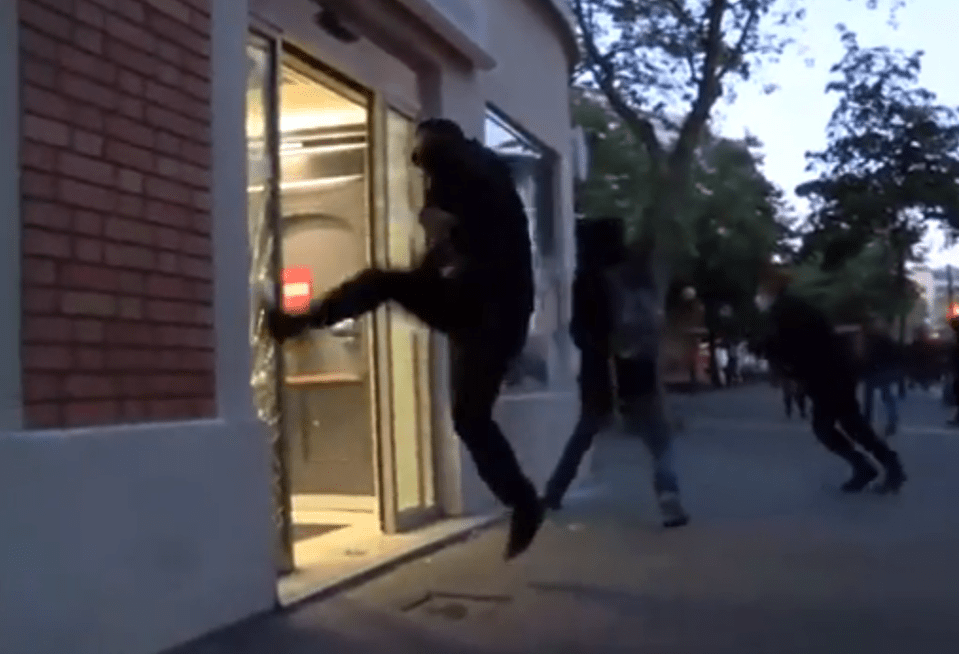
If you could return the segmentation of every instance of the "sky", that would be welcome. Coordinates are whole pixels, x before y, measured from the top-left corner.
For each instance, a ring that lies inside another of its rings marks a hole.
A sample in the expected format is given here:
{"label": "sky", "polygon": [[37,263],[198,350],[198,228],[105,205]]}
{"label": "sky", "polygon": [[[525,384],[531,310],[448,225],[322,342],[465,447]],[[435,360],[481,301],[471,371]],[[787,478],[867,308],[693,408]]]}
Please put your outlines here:
{"label": "sky", "polygon": [[[907,6],[897,12],[898,27],[889,26],[889,0],[882,0],[880,9],[867,10],[865,0],[809,0],[807,17],[797,38],[808,50],[802,54],[794,48],[777,64],[766,69],[761,81],[775,81],[781,88],[770,95],[764,94],[758,83],[739,83],[733,104],[721,103],[714,114],[719,131],[728,137],[740,137],[747,129],[764,143],[765,171],[767,177],[781,186],[802,214],[805,204],[792,193],[795,187],[810,177],[805,171],[804,152],[825,149],[825,127],[838,99],[835,94],[825,95],[824,90],[830,77],[829,69],[843,54],[836,23],[844,23],[857,34],[861,47],[885,45],[911,52],[924,49],[920,84],[937,94],[941,103],[959,107],[958,39],[956,29],[959,24],[959,0],[907,0]],[[935,268],[949,263],[959,267],[959,245],[947,250],[943,249],[945,241],[940,230],[931,230],[925,244],[929,250],[927,263]],[[807,66],[806,58],[812,58],[815,64]]]}

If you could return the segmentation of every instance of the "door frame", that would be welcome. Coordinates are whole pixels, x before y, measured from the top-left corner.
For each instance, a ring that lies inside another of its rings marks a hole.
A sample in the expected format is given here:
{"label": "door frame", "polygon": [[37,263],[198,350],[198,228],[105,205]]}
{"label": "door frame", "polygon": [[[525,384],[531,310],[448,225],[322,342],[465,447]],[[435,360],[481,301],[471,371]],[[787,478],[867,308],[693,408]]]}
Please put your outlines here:
{"label": "door frame", "polygon": [[[398,509],[398,487],[395,439],[393,427],[393,362],[390,326],[394,315],[392,307],[382,307],[376,315],[377,346],[379,357],[378,376],[380,387],[378,407],[381,416],[379,481],[380,495],[380,520],[384,533],[393,534],[411,531],[442,518],[444,513],[439,491],[438,448],[438,427],[432,410],[434,373],[435,337],[430,332],[425,345],[427,358],[425,387],[431,403],[431,410],[426,417],[429,431],[429,439],[417,438],[417,455],[420,477],[417,482],[423,495],[423,465],[428,463],[433,489],[432,504],[403,510]],[[415,110],[390,98],[384,93],[376,92],[370,114],[370,127],[373,169],[371,192],[374,222],[374,261],[379,265],[389,265],[389,254],[388,131],[387,123],[389,112],[394,112],[415,124],[417,119]]]}

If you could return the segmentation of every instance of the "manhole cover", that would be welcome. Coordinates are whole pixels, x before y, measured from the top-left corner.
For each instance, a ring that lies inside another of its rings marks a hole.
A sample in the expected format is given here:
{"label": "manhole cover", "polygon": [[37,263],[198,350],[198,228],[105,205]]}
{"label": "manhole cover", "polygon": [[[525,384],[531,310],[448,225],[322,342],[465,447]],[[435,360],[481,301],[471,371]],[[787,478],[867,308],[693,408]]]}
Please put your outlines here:
{"label": "manhole cover", "polygon": [[451,621],[458,621],[471,617],[478,617],[488,615],[511,601],[511,597],[503,595],[486,595],[462,593],[440,592],[429,592],[415,601],[409,603],[401,608],[406,613],[418,613],[432,617],[436,617]]}

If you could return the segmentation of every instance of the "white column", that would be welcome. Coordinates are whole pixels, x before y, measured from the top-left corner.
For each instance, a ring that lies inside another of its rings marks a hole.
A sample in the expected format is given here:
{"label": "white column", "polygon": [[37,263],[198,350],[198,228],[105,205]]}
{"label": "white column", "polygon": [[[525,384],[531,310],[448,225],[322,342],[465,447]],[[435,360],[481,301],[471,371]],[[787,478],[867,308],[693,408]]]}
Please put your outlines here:
{"label": "white column", "polygon": [[218,409],[220,418],[229,421],[255,421],[250,387],[251,353],[248,336],[249,304],[246,168],[247,164],[245,115],[247,82],[246,46],[248,30],[248,0],[213,0],[212,5],[212,128],[212,192],[214,263],[214,307],[216,338],[216,369]]}
{"label": "white column", "polygon": [[0,97],[0,124],[8,127],[8,137],[0,155],[0,230],[0,242],[7,244],[7,254],[0,259],[0,352],[0,411],[0,432],[19,430],[22,426],[22,403],[20,345],[21,303],[20,200],[20,102],[18,4],[16,0],[0,1],[0,89],[4,90]]}

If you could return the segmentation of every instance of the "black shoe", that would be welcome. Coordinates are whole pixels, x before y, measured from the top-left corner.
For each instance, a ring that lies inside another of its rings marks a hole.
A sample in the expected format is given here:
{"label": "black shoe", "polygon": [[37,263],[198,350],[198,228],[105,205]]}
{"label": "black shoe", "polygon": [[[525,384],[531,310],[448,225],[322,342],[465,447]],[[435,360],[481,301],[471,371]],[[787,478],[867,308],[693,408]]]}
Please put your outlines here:
{"label": "black shoe", "polygon": [[876,489],[878,493],[887,494],[895,494],[899,492],[904,484],[908,480],[901,466],[898,461],[887,469],[886,476],[882,484]]}
{"label": "black shoe", "polygon": [[290,315],[277,308],[268,308],[266,314],[266,327],[273,339],[280,343],[297,336],[307,329],[308,323],[308,319],[302,316],[298,316]]}
{"label": "black shoe", "polygon": [[504,558],[510,560],[525,552],[533,541],[545,518],[545,508],[538,498],[535,501],[518,505],[514,508],[511,516],[509,538]]}
{"label": "black shoe", "polygon": [[855,470],[853,476],[845,483],[841,487],[842,492],[847,493],[857,493],[861,492],[878,477],[878,471],[871,466],[862,465]]}

